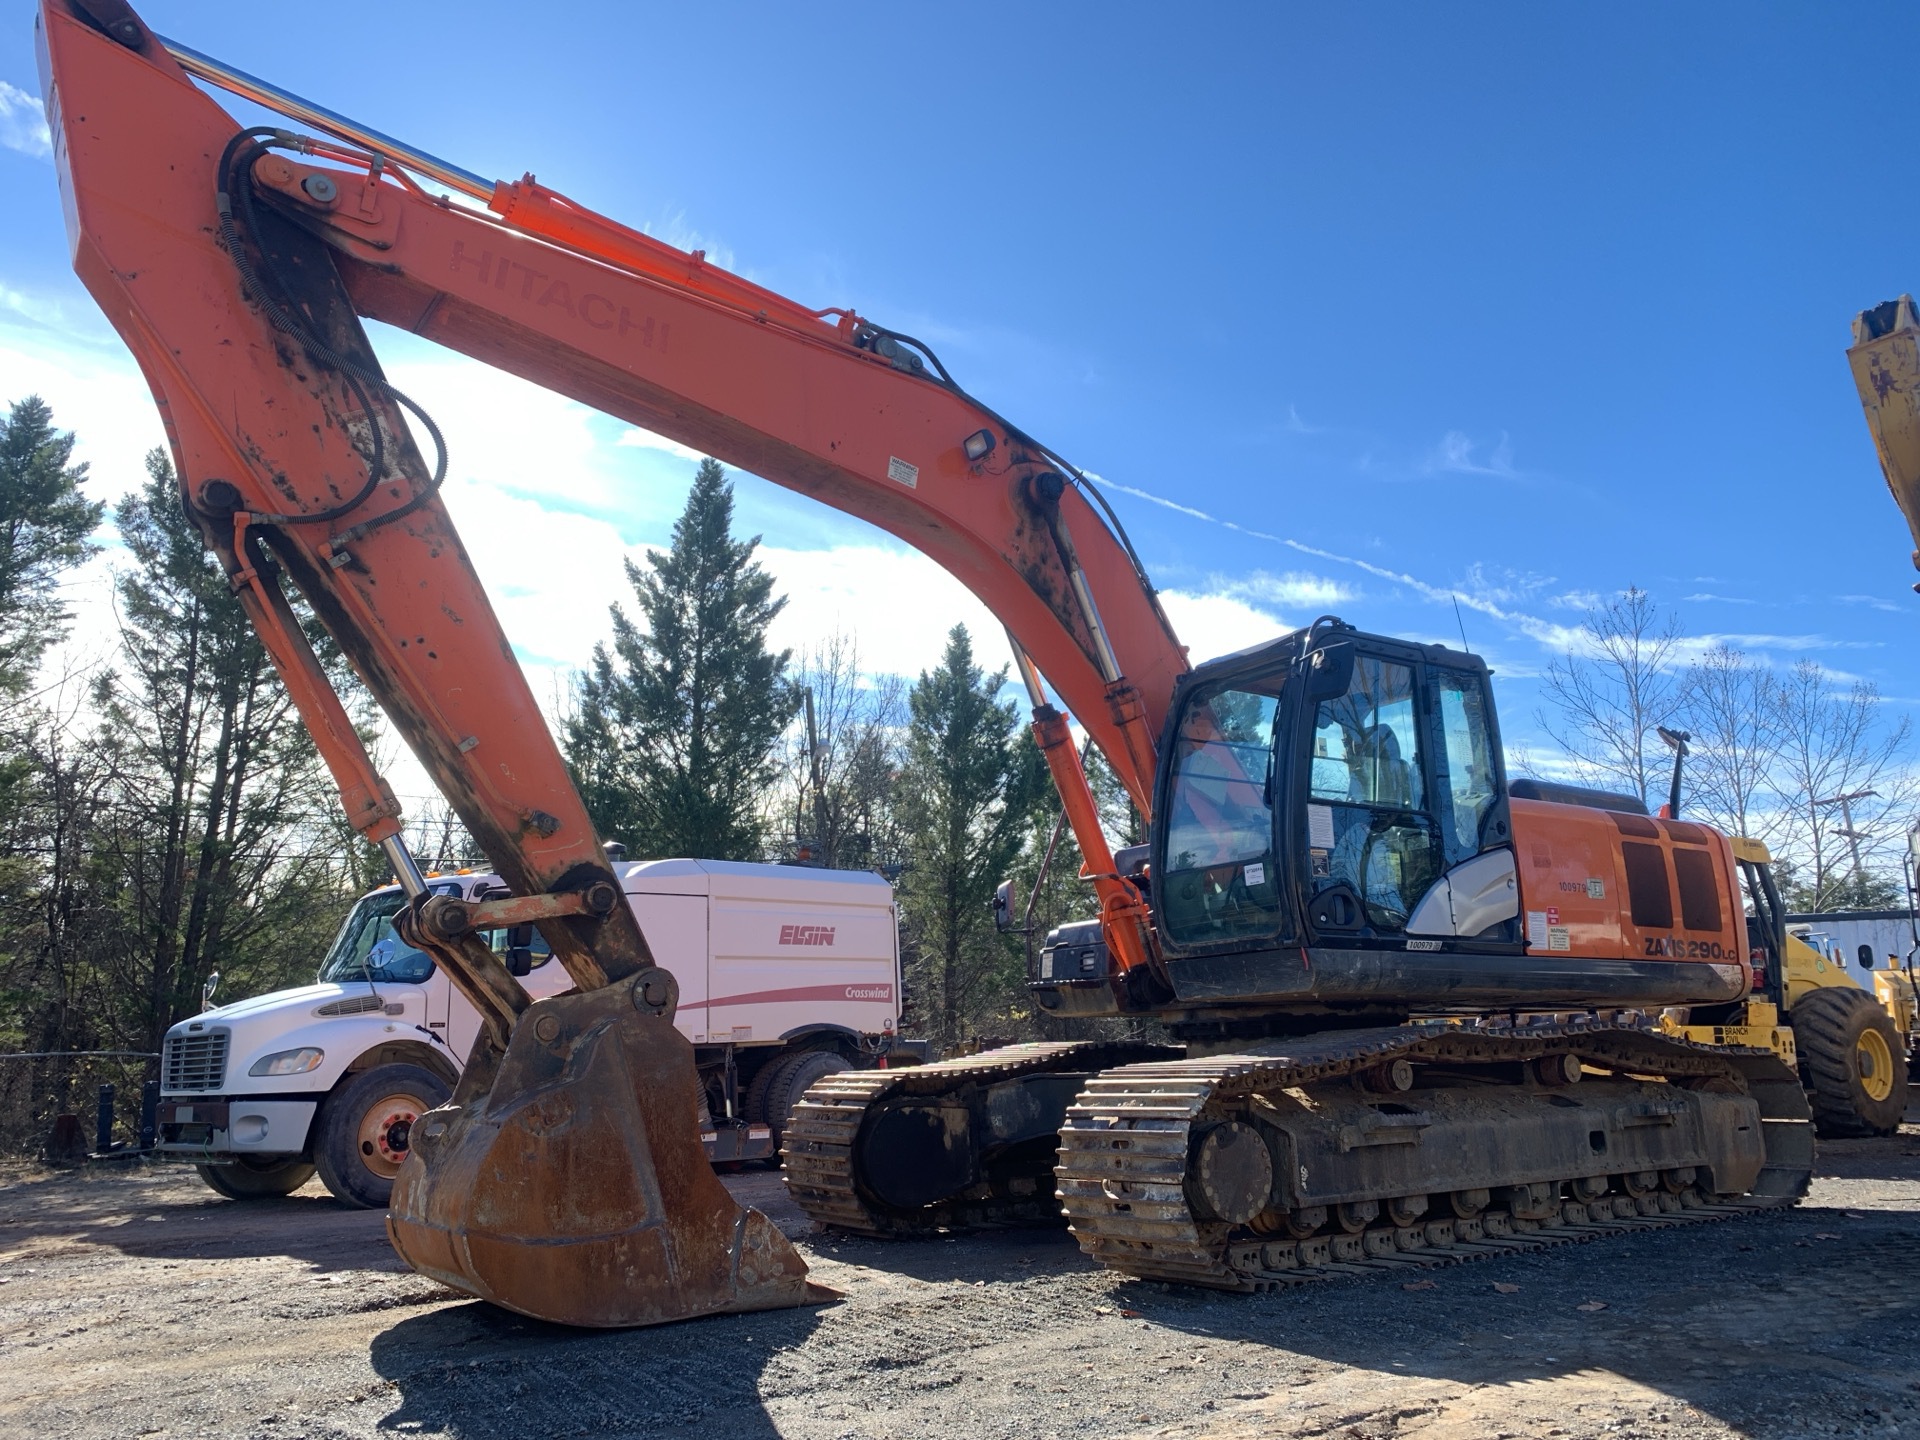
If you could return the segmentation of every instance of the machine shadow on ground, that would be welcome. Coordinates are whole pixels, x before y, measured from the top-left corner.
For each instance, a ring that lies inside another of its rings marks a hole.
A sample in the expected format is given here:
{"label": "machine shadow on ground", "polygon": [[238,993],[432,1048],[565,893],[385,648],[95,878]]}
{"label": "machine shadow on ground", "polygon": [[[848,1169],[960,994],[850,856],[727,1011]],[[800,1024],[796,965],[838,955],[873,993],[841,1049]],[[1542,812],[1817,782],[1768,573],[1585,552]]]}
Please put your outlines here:
{"label": "machine shadow on ground", "polygon": [[[1914,1229],[1914,1182],[1920,1181],[1920,1131],[1910,1122],[1897,1138],[1825,1145],[1817,1175],[1870,1184],[1851,1209],[1815,1203],[1741,1220],[1655,1231],[1447,1267],[1243,1297],[1209,1297],[1154,1284],[1123,1282],[1114,1291],[1116,1306],[1139,1315],[1136,1326],[1156,1325],[1216,1340],[1283,1347],[1292,1353],[1405,1381],[1498,1390],[1511,1434],[1546,1433],[1578,1399],[1581,1376],[1603,1371],[1644,1389],[1650,1414],[1689,1408],[1757,1439],[1831,1433],[1913,1434],[1920,1425],[1920,1368],[1909,1341],[1920,1318],[1920,1239]],[[1530,1394],[1541,1429],[1527,1430]],[[1871,1182],[1888,1182],[1877,1204]]]}
{"label": "machine shadow on ground", "polygon": [[736,1440],[776,1440],[780,1433],[762,1402],[763,1371],[772,1356],[805,1344],[819,1324],[818,1307],[709,1318],[649,1329],[617,1331],[578,1330],[531,1320],[478,1301],[409,1316],[374,1337],[369,1354],[374,1371],[390,1383],[400,1403],[380,1420],[381,1429],[441,1434],[455,1440],[519,1440],[530,1435],[661,1436],[685,1433]]}
{"label": "machine shadow on ground", "polygon": [[173,1261],[284,1257],[326,1270],[345,1268],[405,1273],[407,1268],[388,1245],[382,1212],[346,1208],[313,1182],[293,1195],[262,1202],[233,1202],[206,1189],[183,1201],[177,1184],[159,1184],[150,1198],[139,1195],[149,1177],[171,1182],[181,1171],[170,1165],[153,1174],[130,1169],[83,1174],[56,1172],[10,1183],[9,1213],[0,1225],[0,1245],[9,1250],[32,1248],[39,1242],[108,1247],[132,1258]]}
{"label": "machine shadow on ground", "polygon": [[[1642,1395],[1648,1416],[1689,1411],[1757,1438],[1836,1433],[1920,1433],[1920,1367],[1908,1341],[1920,1320],[1920,1238],[1913,1226],[1920,1166],[1920,1129],[1910,1123],[1898,1137],[1824,1144],[1816,1174],[1847,1186],[1847,1205],[1821,1204],[1822,1188],[1796,1209],[1419,1270],[1241,1297],[1119,1279],[1108,1287],[1092,1324],[1121,1350],[1162,1344],[1168,1330],[1204,1342],[1260,1346],[1407,1389],[1415,1409],[1441,1395],[1486,1391],[1471,1408],[1506,1414],[1510,1434],[1548,1434],[1567,1406],[1618,1405],[1621,1393]],[[1063,1229],[1032,1229],[891,1243],[818,1233],[809,1242],[822,1257],[934,1285],[1017,1286],[1043,1275],[1100,1274]],[[1630,1382],[1584,1383],[1597,1374]]]}

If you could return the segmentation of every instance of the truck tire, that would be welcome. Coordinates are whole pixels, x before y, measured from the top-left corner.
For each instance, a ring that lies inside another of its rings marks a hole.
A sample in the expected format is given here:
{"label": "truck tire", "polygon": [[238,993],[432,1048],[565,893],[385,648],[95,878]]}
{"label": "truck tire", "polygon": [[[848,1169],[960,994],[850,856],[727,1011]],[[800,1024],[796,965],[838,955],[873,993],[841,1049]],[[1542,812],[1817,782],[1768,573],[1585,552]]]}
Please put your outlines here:
{"label": "truck tire", "polygon": [[424,1067],[394,1062],[348,1077],[322,1105],[316,1124],[313,1152],[320,1178],[335,1198],[348,1207],[385,1209],[389,1203],[394,1179],[406,1156],[411,1127],[421,1114],[444,1103],[451,1092],[445,1082]]}
{"label": "truck tire", "polygon": [[1891,1020],[1866,992],[1849,987],[1832,986],[1812,991],[1793,1006],[1789,1016],[1818,1135],[1827,1139],[1894,1134],[1906,1109],[1910,1087],[1900,1038]]}
{"label": "truck tire", "polygon": [[283,1197],[300,1188],[317,1173],[315,1165],[301,1158],[272,1157],[268,1158],[237,1157],[232,1163],[219,1165],[206,1164],[195,1167],[203,1181],[211,1188],[227,1198],[241,1201]]}
{"label": "truck tire", "polygon": [[772,1061],[756,1078],[756,1084],[764,1075],[766,1082],[762,1103],[762,1115],[772,1131],[776,1150],[781,1142],[790,1111],[807,1089],[828,1075],[852,1069],[846,1059],[834,1051],[813,1049],[799,1051]]}

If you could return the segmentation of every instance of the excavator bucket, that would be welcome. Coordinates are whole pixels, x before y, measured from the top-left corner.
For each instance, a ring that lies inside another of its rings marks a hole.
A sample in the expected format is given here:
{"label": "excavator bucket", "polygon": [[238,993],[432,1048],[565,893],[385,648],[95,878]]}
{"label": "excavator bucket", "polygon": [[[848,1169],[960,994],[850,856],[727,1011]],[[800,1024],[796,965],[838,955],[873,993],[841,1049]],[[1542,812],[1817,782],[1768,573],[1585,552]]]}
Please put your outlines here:
{"label": "excavator bucket", "polygon": [[[334,149],[303,187],[292,160],[314,142],[271,129],[246,130],[188,78],[182,55],[214,74],[213,63],[157,37],[122,0],[41,0],[42,73],[75,268],[138,360],[165,418],[186,511],[221,564],[334,778],[353,828],[384,849],[422,917],[438,903],[400,840],[399,810],[306,637],[285,586],[299,592],[522,903],[578,989],[536,1003],[477,938],[424,940],[488,1025],[450,1104],[421,1117],[391,1200],[390,1238],[408,1263],[454,1287],[532,1317],[580,1326],[633,1326],[816,1301],[802,1257],[765,1216],[737,1205],[709,1169],[699,1139],[700,1090],[690,1045],[673,1027],[674,990],[636,922],[548,728],[361,326],[356,300],[388,282],[404,191],[364,151]],[[304,223],[338,203],[357,229],[342,250]],[[437,937],[516,922],[466,917]]]}
{"label": "excavator bucket", "polygon": [[830,1293],[807,1284],[805,1263],[764,1214],[739,1207],[710,1170],[693,1121],[698,1103],[690,1048],[665,1016],[636,1009],[626,984],[538,1001],[523,1014],[491,1085],[463,1085],[451,1103],[420,1117],[392,1198],[387,1228],[395,1248],[415,1270],[501,1306],[551,1321],[582,1326],[641,1326],[706,1314],[779,1308],[827,1298]]}

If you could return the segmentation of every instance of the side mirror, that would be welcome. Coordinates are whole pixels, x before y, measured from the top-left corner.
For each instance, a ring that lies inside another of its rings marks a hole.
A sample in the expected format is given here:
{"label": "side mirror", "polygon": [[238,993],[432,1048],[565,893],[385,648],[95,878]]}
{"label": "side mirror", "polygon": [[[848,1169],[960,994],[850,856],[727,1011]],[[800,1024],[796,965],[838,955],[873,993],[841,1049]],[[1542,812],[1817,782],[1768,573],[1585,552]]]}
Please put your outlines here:
{"label": "side mirror", "polygon": [[202,1004],[203,1012],[214,1008],[213,1001],[221,980],[221,976],[217,970],[208,975],[203,985],[202,992]]}
{"label": "side mirror", "polygon": [[531,947],[526,945],[514,945],[508,947],[505,958],[509,973],[516,977],[526,977],[533,967]]}
{"label": "side mirror", "polygon": [[1307,698],[1311,701],[1331,700],[1345,694],[1350,687],[1356,658],[1356,648],[1350,643],[1340,643],[1323,647],[1306,658]]}
{"label": "side mirror", "polygon": [[507,932],[506,943],[509,948],[528,947],[533,944],[534,936],[534,926],[529,923],[511,927]]}
{"label": "side mirror", "polygon": [[996,888],[992,902],[992,911],[995,929],[1003,934],[1016,930],[1014,910],[1013,881],[1009,880],[1000,883]]}

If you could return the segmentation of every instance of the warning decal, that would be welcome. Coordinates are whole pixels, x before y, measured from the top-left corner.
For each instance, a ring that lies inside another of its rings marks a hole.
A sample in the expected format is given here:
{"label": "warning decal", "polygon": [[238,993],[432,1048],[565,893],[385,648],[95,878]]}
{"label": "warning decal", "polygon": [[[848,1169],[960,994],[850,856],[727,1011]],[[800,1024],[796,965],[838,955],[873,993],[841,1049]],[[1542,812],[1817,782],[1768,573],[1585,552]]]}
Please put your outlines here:
{"label": "warning decal", "polygon": [[910,488],[917,488],[919,467],[897,457],[889,456],[887,471],[889,479]]}

